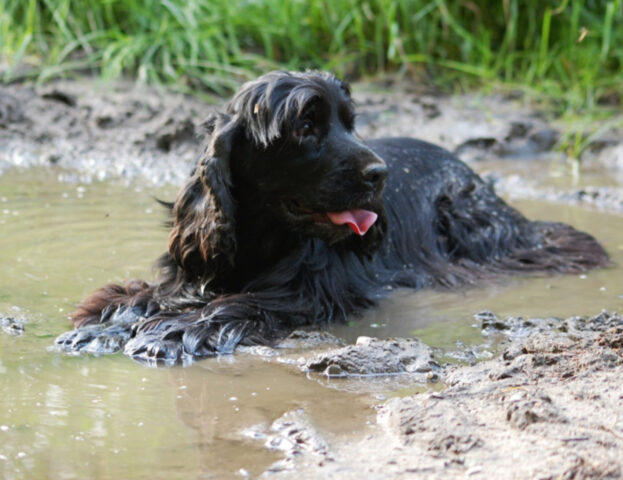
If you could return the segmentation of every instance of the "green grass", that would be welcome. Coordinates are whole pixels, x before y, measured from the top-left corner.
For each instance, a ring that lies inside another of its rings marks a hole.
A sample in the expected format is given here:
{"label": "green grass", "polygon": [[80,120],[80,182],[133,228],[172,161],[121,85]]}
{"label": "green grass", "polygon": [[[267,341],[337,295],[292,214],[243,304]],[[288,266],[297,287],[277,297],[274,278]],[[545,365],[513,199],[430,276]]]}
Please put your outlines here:
{"label": "green grass", "polygon": [[167,84],[187,90],[208,90],[223,94],[235,89],[240,82],[272,68],[326,68],[349,78],[389,71],[447,88],[476,86],[501,82],[513,86],[527,86],[556,101],[560,111],[591,109],[603,98],[621,93],[623,82],[623,0],[367,0],[5,0],[0,5],[0,57],[12,67],[3,74],[5,81],[24,75],[37,76],[41,81],[55,76],[93,71],[107,79],[132,74],[142,81]]}

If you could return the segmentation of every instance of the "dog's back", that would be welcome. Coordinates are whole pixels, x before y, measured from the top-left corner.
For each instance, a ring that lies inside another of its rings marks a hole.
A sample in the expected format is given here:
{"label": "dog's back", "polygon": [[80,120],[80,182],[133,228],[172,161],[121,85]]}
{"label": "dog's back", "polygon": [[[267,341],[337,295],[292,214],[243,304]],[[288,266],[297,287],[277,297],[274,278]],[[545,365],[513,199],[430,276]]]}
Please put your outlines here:
{"label": "dog's back", "polygon": [[416,139],[398,137],[371,140],[366,143],[388,163],[389,171],[385,193],[385,202],[388,218],[388,233],[375,261],[387,273],[386,281],[409,287],[455,285],[474,282],[482,278],[515,272],[536,273],[578,273],[591,268],[609,265],[608,255],[594,238],[567,225],[558,223],[529,221],[495,194],[492,187],[486,183],[465,164],[448,151],[435,145]]}

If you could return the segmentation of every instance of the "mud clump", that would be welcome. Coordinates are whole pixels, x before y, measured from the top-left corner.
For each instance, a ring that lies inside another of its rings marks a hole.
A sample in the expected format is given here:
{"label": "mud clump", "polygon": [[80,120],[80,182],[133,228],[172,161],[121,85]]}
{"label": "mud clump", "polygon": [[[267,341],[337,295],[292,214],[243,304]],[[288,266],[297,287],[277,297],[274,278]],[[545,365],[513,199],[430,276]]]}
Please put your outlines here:
{"label": "mud clump", "polygon": [[321,353],[312,359],[304,362],[301,367],[304,371],[321,373],[327,377],[351,377],[404,374],[417,375],[425,379],[426,374],[438,370],[439,366],[433,358],[432,349],[417,339],[403,339],[397,338],[384,340],[368,337],[359,337],[355,344]]}
{"label": "mud clump", "polygon": [[50,90],[41,92],[41,96],[43,99],[56,101],[66,105],[70,107],[75,107],[77,104],[77,97],[70,93],[56,89],[52,89]]}
{"label": "mud clump", "polygon": [[[524,429],[529,425],[538,422],[560,422],[564,423],[567,421],[549,396],[540,392],[532,392],[518,391],[508,399],[508,406],[506,410],[506,420],[513,426],[520,429]],[[500,400],[504,402],[505,398]]]}
{"label": "mud clump", "polygon": [[287,412],[272,423],[264,445],[271,450],[278,450],[284,453],[285,457],[271,466],[267,472],[288,471],[294,469],[294,461],[296,457],[305,454],[316,457],[320,463],[331,461],[329,444],[319,431],[315,427],[312,420],[302,408],[295,411]]}
{"label": "mud clump", "polygon": [[24,323],[22,320],[11,317],[7,317],[0,315],[0,330],[5,333],[12,336],[21,336],[24,332]]}
{"label": "mud clump", "polygon": [[5,92],[6,93],[0,94],[0,128],[5,128],[10,124],[17,124],[23,122],[25,118],[20,102],[15,96]]}

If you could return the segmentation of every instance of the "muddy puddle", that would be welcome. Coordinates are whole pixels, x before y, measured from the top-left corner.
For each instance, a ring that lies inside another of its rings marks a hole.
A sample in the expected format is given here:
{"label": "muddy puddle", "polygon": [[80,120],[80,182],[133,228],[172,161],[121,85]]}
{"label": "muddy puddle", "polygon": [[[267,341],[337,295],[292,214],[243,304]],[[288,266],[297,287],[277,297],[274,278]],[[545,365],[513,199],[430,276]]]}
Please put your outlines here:
{"label": "muddy puddle", "polygon": [[[374,428],[375,406],[383,398],[439,388],[425,383],[407,385],[390,377],[375,383],[324,378],[303,374],[297,368],[250,354],[203,360],[189,367],[148,368],[120,355],[100,357],[70,356],[50,350],[54,337],[68,328],[66,315],[83,296],[104,282],[151,276],[150,265],[165,246],[167,234],[163,226],[164,214],[153,198],[172,199],[175,187],[130,187],[112,182],[85,183],[58,181],[65,173],[58,168],[7,169],[0,177],[0,229],[3,238],[0,253],[0,313],[25,327],[0,334],[0,477],[7,480],[39,478],[62,479],[122,479],[254,478],[297,448],[278,434],[285,429],[322,432],[322,439],[300,441],[321,452],[325,439],[362,437]],[[603,309],[623,311],[623,216],[531,200],[518,200],[513,202],[530,218],[564,221],[595,235],[606,246],[617,266],[580,276],[510,279],[503,283],[454,292],[399,292],[356,321],[330,328],[330,332],[350,343],[362,335],[377,337],[418,337],[430,346],[452,352],[462,345],[473,345],[476,358],[493,356],[495,346],[487,344],[472,315],[486,309],[500,315],[565,316],[597,313]]]}

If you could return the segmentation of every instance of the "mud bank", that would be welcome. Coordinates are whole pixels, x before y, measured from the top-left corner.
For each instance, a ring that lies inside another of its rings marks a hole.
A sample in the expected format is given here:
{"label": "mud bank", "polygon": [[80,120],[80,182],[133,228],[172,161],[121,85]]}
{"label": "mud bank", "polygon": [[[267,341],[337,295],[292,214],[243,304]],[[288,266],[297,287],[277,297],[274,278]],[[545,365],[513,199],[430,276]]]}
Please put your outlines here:
{"label": "mud bank", "polygon": [[297,478],[315,479],[402,478],[447,478],[552,479],[623,478],[623,416],[620,411],[623,404],[623,317],[604,312],[592,318],[545,319],[497,318],[490,313],[481,317],[484,336],[499,336],[501,353],[497,358],[470,366],[446,365],[441,373],[446,389],[387,400],[377,407],[376,421],[363,438],[341,438],[330,440],[317,431],[301,411],[290,413],[272,426],[269,447],[276,444],[287,456],[264,474],[264,478],[290,478],[295,470]]}
{"label": "mud bank", "polygon": [[[203,119],[223,105],[224,99],[211,104],[193,97],[126,83],[102,84],[86,79],[72,81],[57,81],[40,87],[30,84],[0,85],[0,171],[12,166],[55,165],[66,169],[64,176],[70,180],[90,181],[114,178],[127,182],[138,181],[153,185],[178,184],[186,178],[201,143]],[[623,133],[613,128],[594,140],[582,159],[583,169],[605,171],[608,177],[616,179],[613,186],[583,185],[579,188],[551,188],[542,178],[548,179],[552,164],[569,171],[569,159],[556,150],[558,141],[567,127],[547,119],[543,113],[512,95],[496,94],[485,95],[469,94],[446,97],[427,95],[404,86],[357,84],[354,88],[354,97],[358,106],[357,131],[364,138],[388,136],[413,136],[444,146],[487,175],[491,169],[480,163],[492,160],[510,160],[524,171],[520,174],[512,169],[501,177],[497,168],[491,180],[503,194],[523,198],[538,198],[567,203],[578,203],[623,212]]]}
{"label": "mud bank", "polygon": [[559,189],[548,186],[544,186],[519,175],[500,176],[494,174],[489,177],[498,192],[513,198],[526,198],[558,203],[585,206],[605,211],[623,213],[623,189],[619,186],[600,186],[588,185],[584,187],[576,188]]}
{"label": "mud bank", "polygon": [[53,165],[66,169],[65,175],[68,180],[76,179],[84,182],[109,179],[120,179],[126,182],[138,181],[153,185],[180,183],[187,177],[199,147],[201,123],[212,109],[210,105],[190,97],[148,88],[137,88],[130,84],[103,85],[89,80],[57,82],[39,88],[31,84],[0,86],[0,171],[10,166],[28,167],[38,165]]}

